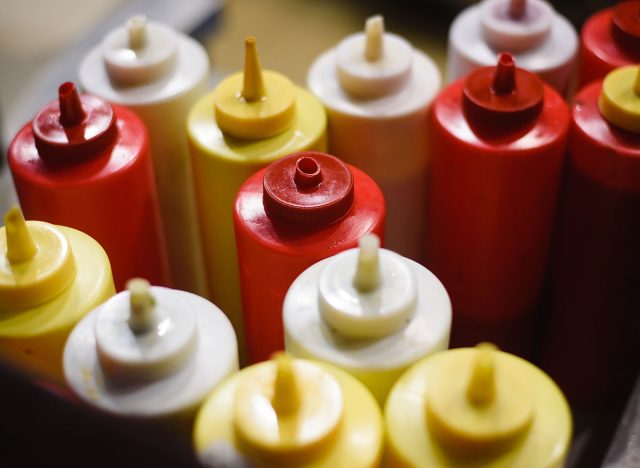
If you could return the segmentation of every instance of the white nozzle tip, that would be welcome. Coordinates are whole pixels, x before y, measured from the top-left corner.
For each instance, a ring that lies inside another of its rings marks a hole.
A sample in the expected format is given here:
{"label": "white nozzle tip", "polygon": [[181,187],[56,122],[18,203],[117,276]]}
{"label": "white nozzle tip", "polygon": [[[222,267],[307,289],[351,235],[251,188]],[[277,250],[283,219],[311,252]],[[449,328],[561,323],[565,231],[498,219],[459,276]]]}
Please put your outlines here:
{"label": "white nozzle tip", "polygon": [[129,37],[129,47],[133,50],[144,48],[147,42],[147,18],[143,15],[136,15],[128,20],[126,26]]}
{"label": "white nozzle tip", "polygon": [[374,234],[367,234],[360,239],[359,244],[359,248],[358,261],[354,281],[355,287],[360,291],[364,292],[373,290],[379,287],[381,280],[379,253],[380,241],[379,237]]}
{"label": "white nozzle tip", "polygon": [[379,15],[375,15],[367,19],[365,25],[366,42],[365,43],[365,56],[368,61],[374,62],[379,60],[383,53],[384,23],[383,16]]}
{"label": "white nozzle tip", "polygon": [[127,282],[126,287],[130,294],[130,313],[129,324],[134,332],[144,332],[150,329],[153,324],[153,312],[155,304],[155,300],[151,292],[151,288],[150,284],[146,279],[138,278],[134,278]]}

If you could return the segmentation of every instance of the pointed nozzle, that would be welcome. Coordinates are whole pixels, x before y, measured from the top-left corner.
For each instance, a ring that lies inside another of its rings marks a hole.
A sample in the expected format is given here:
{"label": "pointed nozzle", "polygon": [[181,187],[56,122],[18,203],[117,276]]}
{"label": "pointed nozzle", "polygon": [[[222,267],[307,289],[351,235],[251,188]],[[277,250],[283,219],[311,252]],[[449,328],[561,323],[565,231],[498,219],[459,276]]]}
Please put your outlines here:
{"label": "pointed nozzle", "polygon": [[290,356],[283,352],[277,352],[273,358],[275,361],[277,370],[272,401],[272,405],[278,415],[286,415],[296,412],[300,405],[300,397],[297,386],[293,360]]}
{"label": "pointed nozzle", "polygon": [[361,292],[367,292],[377,289],[381,283],[381,278],[379,254],[380,240],[375,234],[367,234],[360,239],[359,244],[359,249],[358,260],[354,280],[354,285],[357,290]]}
{"label": "pointed nozzle", "polygon": [[486,343],[480,343],[475,347],[478,351],[467,390],[467,396],[475,405],[483,405],[491,402],[495,396],[495,366],[493,352],[497,349],[494,344]]}
{"label": "pointed nozzle", "polygon": [[129,48],[133,50],[138,50],[144,48],[147,44],[147,18],[143,15],[138,15],[131,18],[127,21],[126,27],[128,34]]}
{"label": "pointed nozzle", "polygon": [[6,256],[11,264],[15,264],[28,261],[33,258],[37,251],[37,247],[31,235],[21,210],[16,206],[11,209],[5,216],[5,220],[7,244],[7,249]]}
{"label": "pointed nozzle", "polygon": [[60,123],[64,126],[74,126],[82,122],[86,116],[76,87],[73,82],[66,82],[59,86],[58,93],[59,91],[60,119]]}
{"label": "pointed nozzle", "polygon": [[509,17],[514,20],[518,20],[522,19],[526,12],[527,6],[527,0],[510,0],[509,4],[508,13]]}
{"label": "pointed nozzle", "polygon": [[379,15],[375,15],[367,19],[365,25],[366,42],[365,43],[365,58],[370,62],[379,61],[383,54],[384,23],[383,16]]}
{"label": "pointed nozzle", "polygon": [[492,87],[493,92],[498,95],[503,95],[512,93],[516,89],[515,74],[516,68],[514,59],[511,54],[503,52],[499,56],[498,62],[495,71]]}
{"label": "pointed nozzle", "polygon": [[139,278],[135,278],[128,281],[126,286],[130,294],[130,316],[128,322],[132,331],[137,334],[149,331],[154,326],[154,309],[156,303],[150,289],[150,284],[147,280]]}
{"label": "pointed nozzle", "polygon": [[261,67],[256,46],[256,41],[254,37],[250,36],[245,39],[245,56],[244,71],[242,95],[247,102],[256,101],[261,99],[265,94]]}

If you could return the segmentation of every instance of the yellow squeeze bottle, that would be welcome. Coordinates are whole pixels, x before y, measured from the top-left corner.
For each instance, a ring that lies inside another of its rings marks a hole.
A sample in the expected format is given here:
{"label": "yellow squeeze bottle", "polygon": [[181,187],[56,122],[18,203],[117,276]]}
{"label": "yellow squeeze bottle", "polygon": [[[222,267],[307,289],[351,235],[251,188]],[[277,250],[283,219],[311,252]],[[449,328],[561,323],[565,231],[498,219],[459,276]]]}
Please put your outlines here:
{"label": "yellow squeeze bottle", "polygon": [[571,413],[563,394],[551,379],[538,368],[524,360],[508,353],[497,351],[493,345],[484,343],[472,348],[453,349],[429,356],[413,366],[398,380],[387,401],[385,409],[385,422],[387,433],[386,461],[388,467],[426,467],[547,468],[563,466],[569,447],[572,431]]}
{"label": "yellow squeeze bottle", "polygon": [[193,107],[187,120],[187,131],[191,152],[197,201],[209,286],[210,299],[228,315],[238,335],[240,354],[244,352],[244,337],[242,325],[242,310],[233,221],[233,203],[239,187],[252,174],[276,160],[291,153],[308,150],[326,151],[326,115],[321,103],[310,93],[295,85],[286,77],[278,73],[261,69],[254,38],[248,37],[246,43],[244,72],[237,73],[223,80],[214,91],[200,99]]}
{"label": "yellow squeeze bottle", "polygon": [[248,367],[223,382],[205,402],[197,415],[194,430],[194,442],[199,460],[205,466],[257,466],[342,467],[358,468],[378,466],[381,462],[383,437],[382,419],[377,403],[364,386],[348,374],[330,365],[322,363],[292,358],[280,352],[275,359]]}
{"label": "yellow squeeze bottle", "polygon": [[63,385],[62,354],[66,339],[73,328],[87,313],[114,294],[115,290],[108,257],[100,245],[88,235],[74,229],[37,221],[25,221],[21,211],[16,206],[5,215],[5,227],[0,228],[0,359],[32,377]]}

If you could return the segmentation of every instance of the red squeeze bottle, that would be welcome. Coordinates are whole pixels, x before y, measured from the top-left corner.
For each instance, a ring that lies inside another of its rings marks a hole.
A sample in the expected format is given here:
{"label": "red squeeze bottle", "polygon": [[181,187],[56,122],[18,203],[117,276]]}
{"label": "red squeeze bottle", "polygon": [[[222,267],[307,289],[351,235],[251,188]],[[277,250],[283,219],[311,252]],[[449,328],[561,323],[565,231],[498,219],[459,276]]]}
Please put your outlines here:
{"label": "red squeeze bottle", "polygon": [[607,402],[620,401],[630,389],[640,367],[640,82],[639,66],[628,66],[613,71],[602,81],[593,82],[577,94],[572,105],[572,127],[564,185],[560,202],[551,269],[549,295],[549,328],[543,351],[543,366],[563,389],[573,404],[584,407],[595,406]]}
{"label": "red squeeze bottle", "polygon": [[505,351],[525,355],[530,352],[532,319],[542,287],[547,263],[547,257],[569,126],[569,111],[561,96],[532,73],[516,67],[511,55],[502,53],[496,67],[482,68],[445,88],[434,102],[430,124],[431,156],[428,196],[427,266],[442,282],[450,295],[453,309],[452,347],[471,346],[481,341],[493,342]]}
{"label": "red squeeze bottle", "polygon": [[234,204],[234,220],[239,263],[245,330],[248,358],[251,363],[268,359],[273,352],[284,349],[284,336],[282,320],[282,308],[285,296],[291,284],[305,269],[323,259],[357,246],[361,236],[372,232],[382,238],[385,220],[385,203],[381,190],[371,178],[361,171],[328,154],[308,151],[293,154],[279,160],[251,176],[240,188]]}
{"label": "red squeeze bottle", "polygon": [[587,19],[581,31],[580,44],[578,78],[578,90],[592,81],[602,79],[611,71],[621,66],[635,64],[640,62],[640,1],[626,1],[620,3],[616,6],[599,11]]}
{"label": "red squeeze bottle", "polygon": [[91,236],[99,242],[109,256],[117,290],[124,290],[125,282],[133,277],[144,277],[154,284],[169,285],[167,263],[152,172],[147,132],[141,120],[132,112],[91,95],[79,95],[73,82],[65,82],[59,88],[59,100],[52,101],[18,132],[9,147],[8,160],[21,206],[26,217],[75,228]]}

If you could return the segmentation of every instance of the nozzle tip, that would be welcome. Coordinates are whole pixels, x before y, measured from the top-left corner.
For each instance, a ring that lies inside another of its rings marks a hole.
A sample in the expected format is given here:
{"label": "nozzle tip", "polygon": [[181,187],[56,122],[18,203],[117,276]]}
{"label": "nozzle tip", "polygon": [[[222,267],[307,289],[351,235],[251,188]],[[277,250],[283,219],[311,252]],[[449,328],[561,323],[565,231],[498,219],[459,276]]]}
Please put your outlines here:
{"label": "nozzle tip", "polygon": [[261,99],[264,95],[264,87],[261,67],[257,50],[255,37],[249,35],[245,40],[245,56],[244,71],[242,95],[245,100],[250,102]]}
{"label": "nozzle tip", "polygon": [[296,162],[296,171],[294,177],[295,185],[301,188],[308,188],[317,186],[322,180],[322,174],[321,169],[316,159],[308,156],[300,157]]}
{"label": "nozzle tip", "polygon": [[272,400],[272,405],[278,415],[289,414],[295,412],[299,406],[299,396],[296,381],[294,366],[294,362],[292,358],[284,352],[276,352],[272,358],[276,364],[276,375],[274,387],[274,392]]}
{"label": "nozzle tip", "polygon": [[499,56],[497,65],[495,71],[492,87],[493,91],[498,95],[503,95],[508,94],[514,91],[516,87],[515,74],[516,67],[514,58],[510,53],[502,52]]}
{"label": "nozzle tip", "polygon": [[493,354],[496,350],[496,346],[490,343],[481,343],[476,346],[477,352],[476,358],[467,390],[467,396],[475,405],[483,405],[491,402],[495,396],[495,366]]}
{"label": "nozzle tip", "polygon": [[527,0],[510,0],[508,10],[508,14],[511,19],[515,20],[519,20],[524,17],[527,9]]}
{"label": "nozzle tip", "polygon": [[365,43],[365,57],[368,61],[373,62],[377,61],[382,57],[383,51],[384,25],[384,20],[382,15],[375,15],[367,19],[365,25],[366,42]]}
{"label": "nozzle tip", "polygon": [[130,313],[129,324],[134,333],[143,333],[147,331],[153,326],[154,320],[154,308],[156,303],[151,291],[150,283],[146,279],[138,278],[133,278],[127,282],[126,287],[130,294]]}
{"label": "nozzle tip", "polygon": [[145,15],[136,15],[128,20],[126,26],[128,32],[129,48],[133,50],[138,50],[144,48],[147,44],[147,20]]}
{"label": "nozzle tip", "polygon": [[6,257],[11,264],[15,264],[25,262],[34,257],[37,251],[37,247],[30,233],[24,217],[20,209],[15,205],[5,216],[5,223],[7,247]]}
{"label": "nozzle tip", "polygon": [[73,82],[65,82],[59,86],[58,91],[60,111],[60,123],[64,126],[74,126],[82,122],[86,116],[76,87]]}
{"label": "nozzle tip", "polygon": [[359,243],[358,261],[354,281],[354,285],[359,291],[364,292],[375,290],[380,286],[381,278],[379,254],[380,240],[377,235],[370,233],[360,238]]}

